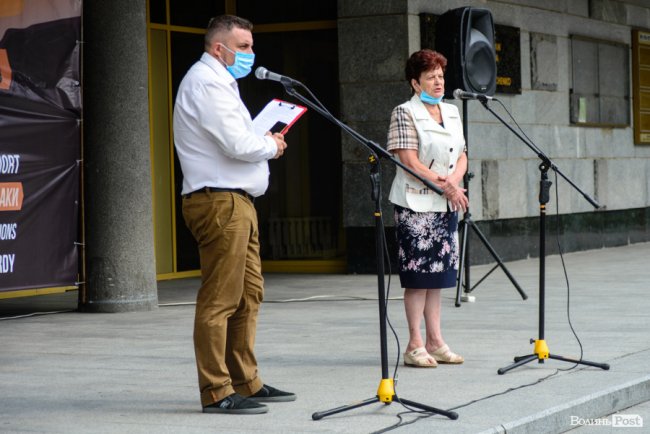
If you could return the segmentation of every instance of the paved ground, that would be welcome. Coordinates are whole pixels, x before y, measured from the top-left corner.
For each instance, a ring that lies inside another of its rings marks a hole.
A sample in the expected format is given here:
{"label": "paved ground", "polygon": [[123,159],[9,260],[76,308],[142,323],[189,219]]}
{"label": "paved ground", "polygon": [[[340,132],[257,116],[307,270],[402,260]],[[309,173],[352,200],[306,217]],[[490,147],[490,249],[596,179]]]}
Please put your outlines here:
{"label": "paved ground", "polygon": [[[443,325],[446,339],[452,348],[466,357],[466,364],[426,370],[398,366],[397,396],[458,414],[458,420],[411,413],[396,401],[389,405],[376,403],[314,421],[311,413],[374,397],[381,378],[380,349],[376,275],[267,275],[266,299],[261,312],[257,346],[262,378],[270,384],[298,393],[297,402],[273,404],[268,414],[252,416],[209,415],[200,413],[192,344],[193,301],[198,284],[196,279],[159,282],[160,309],[150,312],[115,314],[85,314],[75,312],[76,293],[0,301],[0,318],[40,311],[71,310],[67,312],[0,321],[0,432],[95,433],[155,433],[272,432],[293,433],[322,432],[365,433],[391,431],[405,433],[481,433],[486,432],[529,433],[562,432],[576,427],[579,434],[621,432],[611,425],[614,413],[628,417],[639,414],[645,427],[622,432],[650,432],[650,296],[650,242],[621,247],[564,255],[570,284],[570,319],[584,351],[583,359],[612,365],[610,371],[554,360],[539,365],[536,360],[500,376],[496,370],[513,362],[513,356],[533,354],[529,339],[538,337],[538,258],[507,263],[507,267],[530,298],[524,302],[501,270],[496,270],[472,292],[478,300],[454,308],[455,290],[447,290],[443,308]],[[552,354],[578,358],[581,350],[567,319],[567,288],[559,256],[549,256],[546,261],[545,338]],[[408,338],[398,280],[392,277],[388,314],[402,347],[399,351],[395,337],[388,333],[390,376]],[[473,266],[471,275],[477,280],[492,266]]]}

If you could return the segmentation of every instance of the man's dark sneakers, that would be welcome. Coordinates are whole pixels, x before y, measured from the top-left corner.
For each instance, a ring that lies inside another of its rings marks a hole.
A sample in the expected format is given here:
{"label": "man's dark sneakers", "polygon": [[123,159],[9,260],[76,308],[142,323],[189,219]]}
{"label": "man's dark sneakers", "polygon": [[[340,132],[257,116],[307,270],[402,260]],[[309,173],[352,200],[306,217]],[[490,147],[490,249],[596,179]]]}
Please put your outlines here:
{"label": "man's dark sneakers", "polygon": [[248,398],[246,398],[239,394],[235,393],[213,404],[203,407],[203,413],[242,414],[240,415],[249,414],[260,414],[268,412],[268,408],[265,404],[260,404]]}
{"label": "man's dark sneakers", "polygon": [[256,393],[248,397],[249,400],[256,402],[287,402],[296,400],[296,394],[289,392],[285,392],[268,385],[263,385],[261,389]]}

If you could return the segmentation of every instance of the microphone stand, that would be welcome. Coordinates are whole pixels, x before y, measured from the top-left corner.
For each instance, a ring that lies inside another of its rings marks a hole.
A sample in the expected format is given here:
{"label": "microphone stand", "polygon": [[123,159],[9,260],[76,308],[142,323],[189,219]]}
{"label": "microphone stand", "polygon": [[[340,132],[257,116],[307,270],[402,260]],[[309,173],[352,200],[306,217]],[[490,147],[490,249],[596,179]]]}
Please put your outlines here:
{"label": "microphone stand", "polygon": [[[394,157],[386,150],[374,142],[365,138],[360,134],[333,116],[303,84],[294,80],[283,80],[279,82],[284,86],[286,92],[328,119],[370,150],[370,155],[368,159],[370,165],[371,195],[375,206],[374,215],[377,267],[380,331],[380,343],[382,378],[375,396],[366,400],[311,414],[313,420],[319,420],[324,417],[365,406],[373,403],[382,402],[387,406],[394,400],[431,413],[443,415],[453,420],[459,418],[457,413],[436,408],[402,398],[398,398],[395,392],[393,379],[389,377],[388,370],[386,315],[387,306],[384,282],[384,263],[385,259],[384,254],[385,249],[381,208],[381,183],[379,158],[385,158],[401,168],[422,182],[429,188],[439,194],[444,194],[440,188],[417,174]],[[310,100],[295,90],[294,85],[299,85],[307,91],[316,102]]]}
{"label": "microphone stand", "polygon": [[540,241],[539,254],[539,335],[538,339],[531,339],[530,343],[535,344],[533,354],[514,357],[514,363],[506,367],[498,369],[498,374],[502,375],[512,369],[537,359],[540,364],[546,359],[551,359],[596,367],[606,370],[610,368],[609,364],[592,362],[580,359],[574,359],[561,356],[550,353],[547,343],[544,339],[545,313],[545,234],[546,204],[549,200],[549,193],[552,182],[548,180],[547,172],[550,168],[557,173],[577,191],[596,209],[600,208],[598,202],[582,190],[571,180],[535,145],[525,138],[505,121],[487,105],[488,99],[479,99],[484,107],[533,151],[541,161],[539,166],[540,174],[540,182],[539,203],[540,207],[539,232]]}

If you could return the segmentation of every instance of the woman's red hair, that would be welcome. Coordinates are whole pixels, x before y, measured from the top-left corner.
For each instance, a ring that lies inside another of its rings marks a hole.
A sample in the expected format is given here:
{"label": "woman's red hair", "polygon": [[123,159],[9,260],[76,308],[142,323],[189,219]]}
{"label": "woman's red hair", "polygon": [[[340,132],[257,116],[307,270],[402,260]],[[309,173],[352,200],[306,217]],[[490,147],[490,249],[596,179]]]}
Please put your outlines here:
{"label": "woman's red hair", "polygon": [[413,53],[407,61],[405,69],[405,74],[406,78],[409,83],[414,79],[419,82],[420,75],[426,71],[440,67],[444,72],[447,65],[447,60],[441,53],[428,49],[423,49]]}

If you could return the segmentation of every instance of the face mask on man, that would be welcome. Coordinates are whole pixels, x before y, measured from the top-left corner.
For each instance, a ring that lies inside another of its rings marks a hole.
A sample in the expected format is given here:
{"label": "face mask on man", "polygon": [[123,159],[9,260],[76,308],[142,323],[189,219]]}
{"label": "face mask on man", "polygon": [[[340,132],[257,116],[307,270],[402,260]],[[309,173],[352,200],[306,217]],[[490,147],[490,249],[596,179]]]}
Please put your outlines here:
{"label": "face mask on man", "polygon": [[245,53],[231,50],[223,44],[221,44],[225,49],[229,51],[235,55],[235,59],[233,65],[226,65],[226,68],[235,79],[239,79],[244,77],[248,75],[251,71],[254,63],[255,57],[255,53]]}
{"label": "face mask on man", "polygon": [[423,103],[431,105],[435,105],[440,103],[443,97],[443,95],[437,98],[427,94],[423,89],[420,94],[420,99]]}

